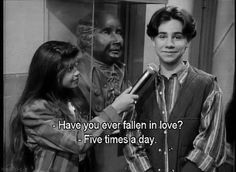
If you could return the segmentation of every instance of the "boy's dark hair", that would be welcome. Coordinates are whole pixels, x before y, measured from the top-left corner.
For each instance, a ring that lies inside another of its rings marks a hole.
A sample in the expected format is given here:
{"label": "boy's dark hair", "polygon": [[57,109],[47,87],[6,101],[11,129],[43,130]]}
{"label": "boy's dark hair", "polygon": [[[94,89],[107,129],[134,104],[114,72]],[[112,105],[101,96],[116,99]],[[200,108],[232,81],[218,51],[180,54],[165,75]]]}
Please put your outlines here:
{"label": "boy's dark hair", "polygon": [[170,20],[173,19],[180,21],[183,25],[183,35],[188,39],[186,40],[191,41],[196,35],[196,27],[195,22],[192,16],[186,11],[177,7],[172,6],[168,6],[160,9],[153,14],[149,23],[147,26],[147,35],[152,38],[156,37],[158,34],[158,29],[159,27],[162,23]]}

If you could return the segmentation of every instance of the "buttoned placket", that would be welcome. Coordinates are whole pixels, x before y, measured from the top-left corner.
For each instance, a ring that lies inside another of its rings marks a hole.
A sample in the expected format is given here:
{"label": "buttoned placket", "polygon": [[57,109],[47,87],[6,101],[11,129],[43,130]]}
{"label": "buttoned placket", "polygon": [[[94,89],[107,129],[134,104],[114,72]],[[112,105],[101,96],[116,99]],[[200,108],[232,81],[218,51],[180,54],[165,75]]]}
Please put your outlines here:
{"label": "buttoned placket", "polygon": [[[167,110],[167,103],[165,100],[165,85],[163,76],[159,75],[157,79],[156,77],[155,83],[156,81],[155,87],[156,85],[156,94],[157,104],[159,105],[161,112],[162,118],[164,122],[168,122],[169,116],[171,112],[173,107],[169,110],[169,113]],[[158,151],[159,153],[163,153],[165,157],[165,172],[169,172],[169,159],[168,155],[169,156],[168,152],[174,151],[172,147],[169,148],[168,145],[168,131],[166,130],[162,131],[164,132],[165,146],[164,151],[162,151],[159,147]],[[177,78],[181,88],[181,86],[185,80],[186,77],[188,73],[189,64],[188,62],[184,62],[185,66],[177,73],[179,73],[179,77],[177,74]],[[173,172],[174,172],[174,169],[171,169],[170,171]],[[173,106],[175,105],[171,105]],[[161,169],[160,170],[161,172]]]}
{"label": "buttoned placket", "polygon": [[[161,80],[161,85],[160,89],[157,85],[158,85],[157,83],[157,79],[156,81],[156,85],[155,83],[156,89],[156,96],[157,102],[162,109],[161,110],[162,118],[164,122],[168,122],[168,117],[166,104],[165,97],[165,89],[164,80]],[[163,152],[162,151],[159,147],[158,152],[162,152],[164,154],[165,164],[165,170],[163,171],[168,172],[169,172],[169,168],[168,151],[168,146],[167,137],[168,133],[166,128],[163,132],[164,134],[165,143],[165,147]],[[164,103],[160,105],[159,99]],[[160,171],[161,171],[161,169],[157,169]]]}

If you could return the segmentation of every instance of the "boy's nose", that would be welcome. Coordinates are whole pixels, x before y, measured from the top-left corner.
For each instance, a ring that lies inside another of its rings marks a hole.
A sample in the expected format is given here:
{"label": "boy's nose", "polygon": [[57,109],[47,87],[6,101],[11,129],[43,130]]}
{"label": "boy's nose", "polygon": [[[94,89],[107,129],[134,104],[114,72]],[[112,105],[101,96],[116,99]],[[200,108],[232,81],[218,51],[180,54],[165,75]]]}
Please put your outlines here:
{"label": "boy's nose", "polygon": [[170,37],[171,38],[167,38],[166,42],[166,46],[170,47],[174,46],[174,43],[172,38]]}

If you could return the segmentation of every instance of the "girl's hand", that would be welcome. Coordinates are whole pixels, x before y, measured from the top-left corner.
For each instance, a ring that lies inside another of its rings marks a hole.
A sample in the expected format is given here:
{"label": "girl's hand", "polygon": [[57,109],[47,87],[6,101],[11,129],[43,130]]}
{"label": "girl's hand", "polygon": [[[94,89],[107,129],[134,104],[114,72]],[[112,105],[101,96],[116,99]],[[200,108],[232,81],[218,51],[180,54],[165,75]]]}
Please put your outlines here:
{"label": "girl's hand", "polygon": [[133,94],[129,94],[130,90],[131,92],[132,87],[131,87],[127,89],[115,99],[115,101],[111,104],[115,110],[116,110],[118,114],[127,110],[132,107],[133,107],[136,102],[138,98],[138,95]]}

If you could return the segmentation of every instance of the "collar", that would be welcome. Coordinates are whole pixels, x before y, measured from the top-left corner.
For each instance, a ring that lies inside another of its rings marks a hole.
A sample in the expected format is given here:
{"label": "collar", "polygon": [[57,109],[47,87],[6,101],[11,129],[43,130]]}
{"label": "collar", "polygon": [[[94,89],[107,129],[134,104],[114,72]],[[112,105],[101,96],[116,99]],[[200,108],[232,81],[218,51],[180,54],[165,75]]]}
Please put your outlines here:
{"label": "collar", "polygon": [[[185,80],[188,73],[189,66],[190,66],[188,61],[183,61],[183,66],[176,72],[171,75],[170,78],[173,77],[177,77],[178,80],[180,84],[183,84]],[[160,66],[159,64],[159,68],[158,75],[160,79],[162,79],[167,78],[163,75],[162,75],[160,70],[161,70]]]}
{"label": "collar", "polygon": [[94,68],[101,71],[102,73],[106,74],[111,75],[115,74],[120,73],[124,74],[125,64],[124,64],[120,62],[111,64],[113,65],[108,65],[102,62],[95,59],[93,59],[93,68]]}

